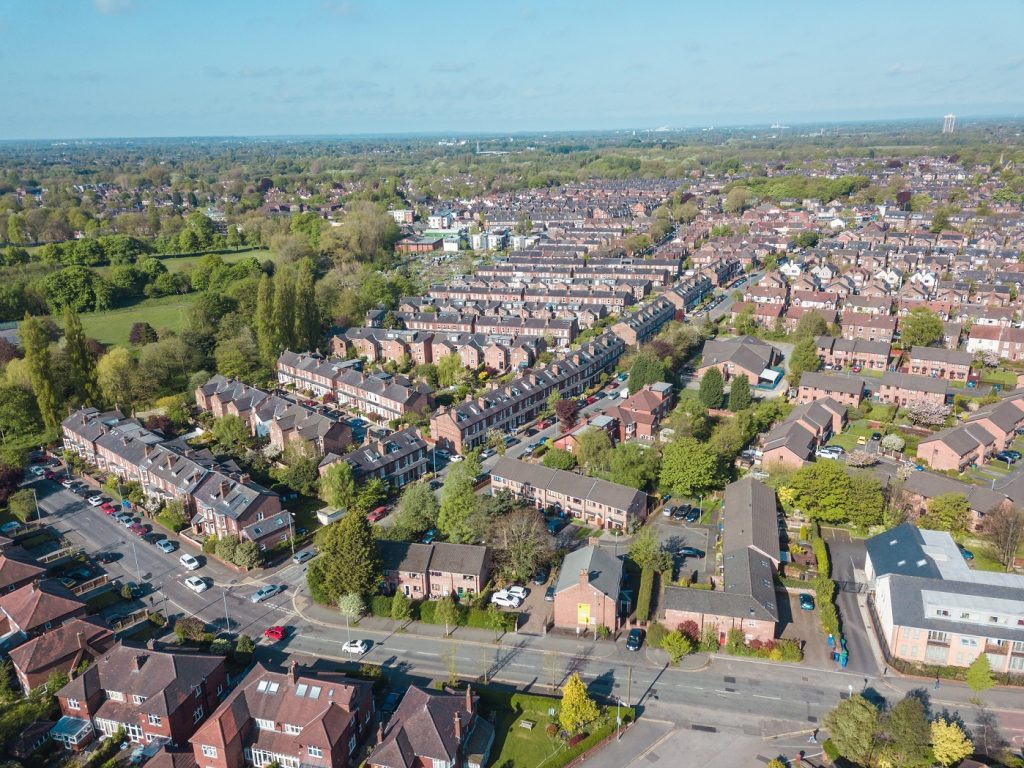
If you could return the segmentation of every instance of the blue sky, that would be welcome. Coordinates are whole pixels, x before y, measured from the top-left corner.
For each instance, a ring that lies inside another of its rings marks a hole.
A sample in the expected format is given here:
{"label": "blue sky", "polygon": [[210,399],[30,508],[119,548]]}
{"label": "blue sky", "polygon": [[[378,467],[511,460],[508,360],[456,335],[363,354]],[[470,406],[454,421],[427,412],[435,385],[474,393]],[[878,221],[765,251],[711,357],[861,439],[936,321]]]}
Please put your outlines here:
{"label": "blue sky", "polygon": [[979,4],[950,0],[839,3],[834,0],[718,1],[469,2],[374,0],[0,0],[0,139],[135,136],[327,134],[432,132],[459,133],[703,126],[926,117],[1024,115],[1024,0],[992,0]]}

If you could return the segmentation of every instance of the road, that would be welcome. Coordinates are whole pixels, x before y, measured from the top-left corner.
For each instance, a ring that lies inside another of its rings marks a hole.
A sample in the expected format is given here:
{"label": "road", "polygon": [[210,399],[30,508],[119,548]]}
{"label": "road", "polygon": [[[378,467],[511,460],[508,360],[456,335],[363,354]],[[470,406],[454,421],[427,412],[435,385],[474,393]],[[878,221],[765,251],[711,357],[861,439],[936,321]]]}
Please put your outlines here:
{"label": "road", "polygon": [[[197,616],[219,630],[226,628],[233,632],[258,635],[269,626],[288,623],[293,614],[288,590],[259,604],[252,603],[249,598],[259,585],[257,581],[229,569],[215,560],[208,560],[192,548],[178,549],[172,554],[163,553],[151,544],[135,536],[99,509],[88,506],[83,499],[53,481],[38,480],[28,485],[36,491],[39,504],[52,528],[89,553],[110,552],[120,555],[119,559],[102,567],[115,579],[150,584],[150,591],[134,607],[141,608],[145,603],[166,614],[172,623],[178,616]],[[198,594],[185,587],[184,580],[188,575],[198,575],[213,583],[205,592]],[[189,572],[178,562],[182,552],[194,553],[204,564],[198,571]],[[127,613],[127,606],[119,605],[102,613]]]}

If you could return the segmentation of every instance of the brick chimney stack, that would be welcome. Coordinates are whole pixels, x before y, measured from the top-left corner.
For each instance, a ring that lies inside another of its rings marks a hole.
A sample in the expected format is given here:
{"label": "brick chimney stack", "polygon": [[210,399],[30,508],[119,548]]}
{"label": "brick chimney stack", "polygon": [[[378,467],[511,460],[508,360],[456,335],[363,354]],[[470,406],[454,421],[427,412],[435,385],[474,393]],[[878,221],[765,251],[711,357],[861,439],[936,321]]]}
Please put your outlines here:
{"label": "brick chimney stack", "polygon": [[456,712],[454,718],[454,732],[457,743],[461,743],[462,739],[462,718],[460,712]]}
{"label": "brick chimney stack", "polygon": [[579,574],[579,582],[581,587],[586,588],[588,584],[588,578],[589,574],[587,569],[581,568]]}
{"label": "brick chimney stack", "polygon": [[85,633],[80,631],[76,633],[77,643],[78,648],[83,651],[87,650],[87,647],[85,639]]}
{"label": "brick chimney stack", "polygon": [[296,685],[298,678],[298,661],[292,660],[289,667],[289,673],[292,683]]}
{"label": "brick chimney stack", "polygon": [[471,686],[467,685],[466,692],[466,711],[472,713],[473,709],[472,704],[472,691]]}

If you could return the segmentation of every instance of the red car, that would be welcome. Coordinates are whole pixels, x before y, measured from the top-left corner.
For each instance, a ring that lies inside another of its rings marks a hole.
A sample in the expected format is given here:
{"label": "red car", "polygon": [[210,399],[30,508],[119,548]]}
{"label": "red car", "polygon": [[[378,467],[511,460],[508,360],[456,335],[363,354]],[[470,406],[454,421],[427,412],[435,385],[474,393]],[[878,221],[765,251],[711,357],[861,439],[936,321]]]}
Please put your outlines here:
{"label": "red car", "polygon": [[134,523],[127,529],[134,534],[139,537],[144,536],[148,532],[145,526],[139,523]]}
{"label": "red car", "polygon": [[287,632],[286,627],[278,625],[276,626],[272,626],[264,631],[263,635],[272,642],[277,642],[283,639]]}
{"label": "red car", "polygon": [[388,506],[380,506],[367,514],[367,520],[372,523],[382,520],[388,513]]}
{"label": "red car", "polygon": [[109,502],[105,502],[99,507],[104,513],[106,515],[112,515],[117,509],[113,504]]}
{"label": "red car", "polygon": [[45,479],[52,480],[56,479],[56,475],[50,470],[46,470],[43,475]]}

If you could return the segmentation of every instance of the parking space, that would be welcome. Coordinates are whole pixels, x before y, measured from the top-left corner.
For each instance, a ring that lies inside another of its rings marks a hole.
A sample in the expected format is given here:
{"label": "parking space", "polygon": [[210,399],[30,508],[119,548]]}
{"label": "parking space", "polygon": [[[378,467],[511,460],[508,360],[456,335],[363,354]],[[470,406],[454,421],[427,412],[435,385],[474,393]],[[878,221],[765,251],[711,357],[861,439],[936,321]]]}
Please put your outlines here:
{"label": "parking space", "polygon": [[811,666],[825,668],[831,663],[827,643],[823,641],[816,601],[813,610],[801,609],[798,594],[778,590],[777,594],[780,617],[781,637],[803,643],[805,662]]}
{"label": "parking space", "polygon": [[[663,547],[674,554],[674,566],[678,569],[679,577],[696,575],[699,580],[704,581],[713,574],[715,561],[713,547],[714,540],[711,527],[660,516],[654,519],[653,527],[657,536]],[[705,552],[705,557],[687,556],[676,555],[684,546]]]}

